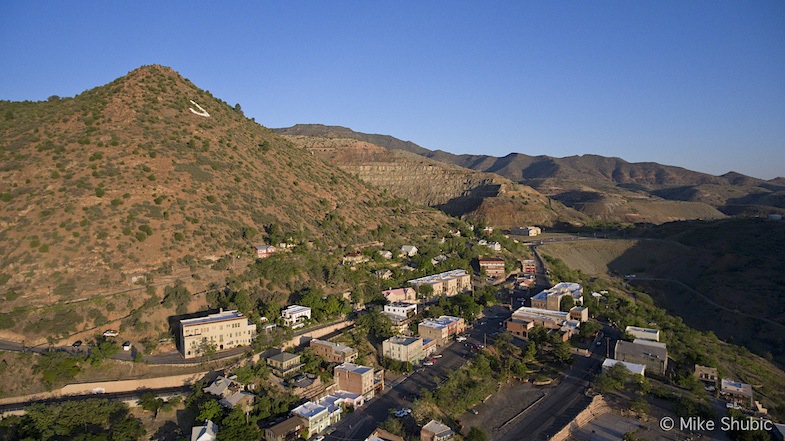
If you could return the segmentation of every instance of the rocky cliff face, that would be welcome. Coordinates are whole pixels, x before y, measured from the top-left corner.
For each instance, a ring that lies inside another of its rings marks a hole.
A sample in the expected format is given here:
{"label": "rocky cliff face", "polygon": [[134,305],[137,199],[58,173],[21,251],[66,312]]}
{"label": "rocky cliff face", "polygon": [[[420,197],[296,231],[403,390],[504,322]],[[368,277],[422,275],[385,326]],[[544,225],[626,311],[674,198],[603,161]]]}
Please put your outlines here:
{"label": "rocky cliff face", "polygon": [[[305,148],[313,154],[375,186],[386,189],[395,195],[413,202],[438,208],[449,215],[482,218],[496,227],[509,227],[535,222],[549,226],[559,220],[574,221],[578,216],[559,203],[555,203],[529,187],[518,184],[496,174],[472,171],[457,166],[441,163],[406,151],[386,149],[368,142],[352,139],[318,137],[303,135],[284,135],[293,144]],[[510,221],[502,224],[495,223],[495,218],[501,212],[507,213],[502,218]]]}

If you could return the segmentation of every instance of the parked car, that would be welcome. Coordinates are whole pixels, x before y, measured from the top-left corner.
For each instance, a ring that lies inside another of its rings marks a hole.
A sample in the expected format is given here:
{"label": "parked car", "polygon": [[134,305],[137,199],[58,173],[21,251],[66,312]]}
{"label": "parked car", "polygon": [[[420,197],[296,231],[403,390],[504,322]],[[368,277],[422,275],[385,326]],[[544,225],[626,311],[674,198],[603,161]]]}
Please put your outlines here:
{"label": "parked car", "polygon": [[130,351],[132,345],[130,341],[127,341],[123,343],[122,348],[125,351]]}
{"label": "parked car", "polygon": [[433,366],[434,364],[434,363],[430,361],[427,361],[423,362],[423,365],[426,366]]}
{"label": "parked car", "polygon": [[467,339],[467,337],[463,336],[457,336],[456,339],[456,341],[461,342],[465,342]]}
{"label": "parked car", "polygon": [[469,412],[475,415],[477,415],[479,412],[475,409],[471,408],[473,409],[469,409]]}
{"label": "parked car", "polygon": [[443,356],[443,354],[437,354],[432,357],[435,359],[442,358]]}
{"label": "parked car", "polygon": [[73,348],[77,348],[81,346],[84,343],[80,340],[76,340],[72,345]]}
{"label": "parked car", "polygon": [[115,330],[105,330],[102,335],[105,337],[115,337],[119,335],[119,332]]}

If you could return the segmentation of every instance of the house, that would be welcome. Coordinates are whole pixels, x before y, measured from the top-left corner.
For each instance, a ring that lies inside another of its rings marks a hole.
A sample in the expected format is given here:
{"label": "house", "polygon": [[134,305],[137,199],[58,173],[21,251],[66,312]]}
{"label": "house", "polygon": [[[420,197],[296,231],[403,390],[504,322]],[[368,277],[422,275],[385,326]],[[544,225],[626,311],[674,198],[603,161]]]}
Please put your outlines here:
{"label": "house", "polygon": [[180,351],[184,358],[195,358],[206,354],[211,350],[218,351],[251,344],[256,335],[256,325],[237,310],[224,311],[220,308],[219,313],[209,314],[199,317],[180,320],[178,328],[178,342]]}
{"label": "house", "polygon": [[505,261],[500,258],[478,258],[480,269],[485,271],[485,272],[488,277],[501,278],[505,277],[506,273],[505,266]]}
{"label": "house", "polygon": [[318,339],[312,339],[309,344],[309,347],[318,355],[324,358],[327,362],[334,363],[354,362],[357,357],[357,352],[355,349],[345,345]]}
{"label": "house", "polygon": [[353,265],[363,263],[370,261],[370,257],[361,253],[357,252],[353,253],[347,255],[343,257],[342,262],[343,265]]}
{"label": "house", "polygon": [[453,439],[454,433],[448,426],[436,420],[432,420],[422,427],[420,437],[420,441],[449,441]]}
{"label": "house", "polygon": [[337,384],[338,389],[359,395],[369,399],[374,397],[374,372],[373,368],[352,363],[344,363],[334,368],[334,378]]}
{"label": "house", "polygon": [[302,369],[303,365],[300,361],[302,356],[286,352],[281,352],[281,353],[271,356],[266,359],[267,364],[275,375],[282,378],[298,373]]}
{"label": "house", "polygon": [[284,322],[285,325],[294,328],[301,327],[304,321],[311,319],[311,308],[298,305],[291,305],[281,311]]}
{"label": "house", "polygon": [[392,278],[393,276],[393,272],[389,269],[378,269],[380,270],[375,270],[371,272],[378,278],[384,280],[388,280]]}
{"label": "house", "polygon": [[531,308],[544,309],[555,311],[560,311],[562,299],[566,296],[571,296],[575,305],[583,305],[583,299],[582,294],[584,289],[579,283],[561,282],[549,289],[542,291],[531,298]]}
{"label": "house", "polygon": [[665,375],[668,360],[666,344],[639,339],[637,339],[632,342],[621,340],[617,341],[614,352],[614,358],[618,360],[645,365],[648,371],[657,375]]}
{"label": "house", "polygon": [[404,438],[386,431],[385,429],[378,428],[368,437],[363,441],[405,441]]}
{"label": "house", "polygon": [[382,291],[382,294],[388,302],[415,302],[417,299],[417,294],[414,288],[401,288],[393,289]]}
{"label": "house", "polygon": [[439,295],[454,296],[462,292],[471,291],[471,276],[461,269],[457,269],[432,275],[410,280],[407,283],[419,291],[424,286],[431,286],[433,290],[433,295]]}
{"label": "house", "polygon": [[631,373],[635,374],[644,375],[646,366],[640,364],[621,361],[610,358],[606,358],[602,365],[602,372],[606,373],[609,369],[617,364],[621,364],[627,368]]}
{"label": "house", "polygon": [[435,266],[439,263],[446,261],[448,258],[446,255],[442,254],[431,259],[431,263],[434,267]]}
{"label": "house", "polygon": [[391,259],[392,259],[393,255],[391,251],[387,250],[381,250],[377,252],[384,258],[388,260]]}
{"label": "house", "polygon": [[412,257],[417,254],[419,250],[416,246],[409,245],[405,245],[401,247],[401,251],[405,256]]}
{"label": "house", "polygon": [[538,235],[542,233],[541,228],[534,226],[530,226],[526,227],[516,227],[511,229],[510,233],[514,235],[520,235],[524,236],[533,237]]}
{"label": "house", "polygon": [[751,385],[723,378],[721,381],[720,396],[728,400],[746,408],[754,408],[753,391]]}
{"label": "house", "polygon": [[531,331],[538,325],[543,327],[553,332],[559,332],[564,342],[579,331],[580,321],[571,318],[570,312],[566,312],[526,307],[521,307],[514,312],[509,319],[504,322],[506,330],[519,338],[528,339]]}
{"label": "house", "polygon": [[533,274],[536,273],[536,261],[534,260],[523,260],[522,263],[522,269],[524,273],[529,273]]}
{"label": "house", "polygon": [[267,441],[290,441],[301,440],[301,433],[305,430],[307,422],[301,417],[297,415],[293,415],[287,419],[264,430],[264,439]]}
{"label": "house", "polygon": [[494,230],[493,227],[489,226],[485,226],[482,231],[487,234],[491,234],[493,231]]}
{"label": "house", "polygon": [[430,318],[423,321],[418,325],[418,333],[420,337],[434,340],[438,346],[442,346],[446,344],[450,338],[465,331],[465,323],[463,318],[443,315],[436,319]]}
{"label": "house", "polygon": [[501,251],[502,249],[502,245],[498,242],[494,242],[488,242],[487,245],[491,250],[496,251]]}
{"label": "house", "polygon": [[395,336],[382,342],[382,346],[383,350],[382,355],[389,358],[400,361],[415,364],[419,362],[423,357],[423,339],[419,337],[411,337]]}
{"label": "house", "polygon": [[203,426],[196,426],[192,427],[191,441],[214,441],[216,438],[218,432],[218,428],[216,424],[210,420],[206,420]]}
{"label": "house", "polygon": [[237,376],[232,376],[228,378],[223,376],[218,376],[211,384],[203,389],[204,393],[209,393],[218,397],[226,397],[243,388],[242,384],[236,381]]}
{"label": "house", "polygon": [[626,333],[632,336],[636,339],[640,339],[652,341],[659,342],[660,338],[660,331],[656,329],[651,328],[647,328],[632,326],[628,326],[624,329]]}
{"label": "house", "polygon": [[276,247],[269,245],[260,245],[253,247],[257,258],[262,259],[269,257],[277,251]]}
{"label": "house", "polygon": [[243,410],[244,413],[248,414],[253,410],[254,402],[256,398],[256,395],[252,393],[240,390],[218,401],[220,404],[228,409],[232,409],[238,407]]}
{"label": "house", "polygon": [[695,364],[694,375],[697,379],[709,384],[716,386],[719,379],[719,373],[717,368],[708,367]]}
{"label": "house", "polygon": [[394,319],[405,320],[417,314],[417,304],[413,304],[400,302],[395,302],[384,305],[383,314],[390,316]]}

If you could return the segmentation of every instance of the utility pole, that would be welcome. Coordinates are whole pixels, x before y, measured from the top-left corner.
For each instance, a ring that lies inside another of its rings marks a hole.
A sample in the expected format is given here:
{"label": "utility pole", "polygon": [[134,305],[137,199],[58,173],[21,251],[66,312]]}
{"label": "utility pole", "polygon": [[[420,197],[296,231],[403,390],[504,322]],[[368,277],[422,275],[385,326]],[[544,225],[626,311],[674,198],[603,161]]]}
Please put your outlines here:
{"label": "utility pole", "polygon": [[606,358],[610,358],[609,352],[610,348],[610,337],[605,337],[606,341]]}

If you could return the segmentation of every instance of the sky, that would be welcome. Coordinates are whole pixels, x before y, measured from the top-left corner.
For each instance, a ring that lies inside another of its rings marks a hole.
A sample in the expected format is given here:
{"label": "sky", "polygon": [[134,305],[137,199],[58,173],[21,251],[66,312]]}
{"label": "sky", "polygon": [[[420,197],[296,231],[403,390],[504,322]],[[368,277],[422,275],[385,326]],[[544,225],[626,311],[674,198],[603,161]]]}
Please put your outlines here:
{"label": "sky", "polygon": [[653,161],[718,175],[733,171],[764,179],[785,176],[785,1],[768,1],[487,1],[415,2],[333,1],[222,2],[210,1],[47,1],[5,0],[0,5],[0,100],[43,100],[52,95],[71,96],[113,80],[144,64],[165,64],[229,104],[240,103],[246,115],[268,128],[287,127],[300,123],[339,125],[361,132],[391,135],[436,151],[503,156],[512,152],[560,157],[587,154],[620,157],[631,162]]}

